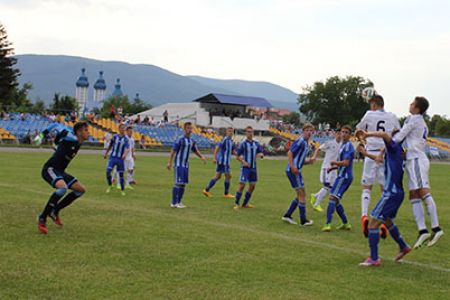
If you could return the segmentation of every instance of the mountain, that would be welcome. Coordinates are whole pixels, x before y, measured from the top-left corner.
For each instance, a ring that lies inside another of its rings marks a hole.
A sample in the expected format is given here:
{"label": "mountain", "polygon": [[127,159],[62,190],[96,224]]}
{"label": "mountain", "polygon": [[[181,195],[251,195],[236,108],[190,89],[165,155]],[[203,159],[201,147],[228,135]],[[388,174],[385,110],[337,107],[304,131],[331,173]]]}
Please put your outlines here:
{"label": "mountain", "polygon": [[21,84],[28,82],[33,83],[33,88],[30,92],[30,97],[34,100],[39,98],[49,103],[55,93],[75,96],[75,83],[80,73],[81,68],[85,68],[89,83],[89,96],[92,97],[93,91],[92,87],[98,77],[98,71],[103,71],[107,86],[107,94],[112,94],[116,78],[120,78],[123,92],[133,98],[136,93],[140,93],[140,98],[154,105],[158,105],[170,102],[189,102],[206,94],[214,92],[218,93],[265,97],[275,106],[297,110],[296,99],[297,95],[291,91],[278,85],[265,82],[257,82],[238,80],[225,80],[213,79],[197,76],[183,76],[156,66],[148,64],[132,64],[116,61],[104,61],[80,57],[59,55],[27,55],[16,55],[18,61],[17,65],[22,75],[18,78]]}

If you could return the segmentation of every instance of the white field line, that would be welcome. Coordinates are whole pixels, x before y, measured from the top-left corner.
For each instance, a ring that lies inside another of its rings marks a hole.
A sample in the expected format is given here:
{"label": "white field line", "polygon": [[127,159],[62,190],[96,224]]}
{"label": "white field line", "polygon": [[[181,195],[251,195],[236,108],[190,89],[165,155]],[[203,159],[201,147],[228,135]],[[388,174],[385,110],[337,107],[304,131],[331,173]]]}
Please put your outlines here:
{"label": "white field line", "polygon": [[[362,257],[367,256],[367,253],[326,243],[303,238],[299,236],[292,236],[279,233],[260,230],[256,228],[246,227],[225,223],[208,221],[204,219],[192,218],[187,218],[182,215],[178,215],[171,213],[158,212],[154,210],[141,207],[135,210],[140,213],[149,213],[155,215],[160,215],[193,223],[198,223],[217,227],[228,228],[238,231],[244,231],[248,233],[268,236],[272,238],[285,240],[288,241],[296,241],[319,248],[336,250],[348,254],[356,254]],[[407,260],[402,260],[400,264],[406,264],[435,271],[450,273],[450,268],[446,268],[436,265]],[[49,195],[50,193],[43,192],[39,190],[30,189],[22,186],[19,189],[29,192],[41,195]],[[8,185],[0,182],[0,187],[6,187],[11,188],[12,185]],[[386,260],[394,261],[394,257],[381,257]],[[128,210],[130,210],[130,206],[123,206]]]}

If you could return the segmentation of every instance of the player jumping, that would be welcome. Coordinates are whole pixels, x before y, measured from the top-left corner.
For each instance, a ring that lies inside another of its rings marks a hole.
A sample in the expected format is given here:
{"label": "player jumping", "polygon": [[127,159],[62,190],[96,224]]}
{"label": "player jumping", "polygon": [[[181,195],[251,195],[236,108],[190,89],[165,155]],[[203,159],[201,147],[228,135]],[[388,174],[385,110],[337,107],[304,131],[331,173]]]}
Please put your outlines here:
{"label": "player jumping", "polygon": [[241,164],[241,168],[240,181],[238,189],[236,193],[236,199],[235,204],[233,208],[237,211],[240,207],[240,200],[242,196],[243,191],[247,182],[248,182],[249,186],[244,199],[242,206],[242,208],[253,208],[254,206],[248,203],[255,188],[257,180],[257,169],[256,160],[259,158],[263,158],[263,150],[261,146],[257,141],[253,140],[254,131],[251,126],[247,126],[245,130],[246,135],[246,139],[240,143],[237,152],[237,159]]}
{"label": "player jumping", "polygon": [[[444,233],[439,224],[436,205],[430,192],[429,171],[430,163],[425,153],[426,141],[428,133],[428,129],[423,116],[429,107],[429,103],[425,97],[416,97],[410,105],[409,110],[411,114],[405,121],[404,125],[400,131],[393,139],[397,142],[403,142],[403,145],[406,149],[406,169],[409,180],[409,197],[412,205],[414,217],[419,231],[419,235],[413,249],[416,249],[422,246],[429,239],[428,246],[433,246],[440,238]],[[431,222],[432,236],[428,231],[425,223],[424,212],[422,201],[425,202]]]}
{"label": "player jumping", "polygon": [[[384,111],[384,100],[382,96],[375,94],[369,101],[370,109],[356,126],[357,129],[364,130],[372,132],[376,131],[385,132],[391,134],[393,130],[401,128],[398,119],[393,113]],[[384,164],[371,159],[366,156],[364,162],[363,172],[361,182],[362,186],[361,203],[361,216],[362,230],[365,237],[368,237],[368,209],[371,197],[372,186],[377,183],[380,185],[381,190],[383,190],[384,180]],[[366,142],[365,149],[369,155],[379,156],[384,147],[384,143],[383,140],[377,137],[369,137]],[[382,238],[386,238],[387,234],[387,229],[383,223],[381,229]]]}
{"label": "player jumping", "polygon": [[[35,138],[35,143],[40,144],[45,136],[56,132],[55,143],[57,146],[56,150],[49,160],[44,165],[41,173],[44,180],[56,190],[50,197],[44,209],[38,218],[38,231],[44,234],[48,234],[48,229],[46,225],[46,220],[49,216],[57,226],[63,225],[59,214],[61,210],[68,206],[74,201],[85,193],[85,187],[73,176],[65,172],[65,170],[70,162],[75,157],[83,142],[87,140],[89,136],[88,125],[86,122],[79,122],[74,125],[73,130],[56,123],[51,124],[48,128]],[[66,195],[68,189],[73,191]]]}
{"label": "player jumping", "polygon": [[[378,256],[378,246],[380,237],[379,232],[379,227],[385,223],[391,236],[399,246],[400,250],[394,261],[399,261],[412,250],[404,240],[397,227],[393,222],[404,198],[403,181],[403,148],[391,138],[390,134],[381,131],[373,132],[369,132],[359,131],[357,134],[363,139],[373,137],[382,138],[385,144],[384,151],[384,163],[385,179],[384,189],[381,198],[372,211],[368,227],[368,236],[370,251],[370,256],[363,262],[358,265],[363,266],[380,266],[381,260]],[[399,131],[394,131],[393,136],[394,134]]]}
{"label": "player jumping", "polygon": [[319,147],[316,150],[313,157],[317,157],[318,153],[321,151],[325,152],[325,156],[322,163],[320,175],[320,181],[323,186],[316,194],[311,194],[311,204],[314,210],[322,213],[323,209],[320,205],[321,202],[329,192],[335,181],[337,175],[337,171],[335,170],[328,172],[328,169],[331,168],[330,162],[338,159],[340,146],[341,146],[341,139],[340,128],[335,133],[335,138],[324,143]]}
{"label": "player jumping", "polygon": [[342,142],[339,152],[339,160],[330,162],[331,167],[329,170],[337,169],[338,175],[334,184],[331,190],[327,212],[327,218],[325,226],[321,230],[327,232],[331,232],[331,222],[335,210],[343,222],[336,229],[349,230],[353,227],[348,222],[342,203],[341,205],[342,198],[344,194],[350,186],[353,180],[353,170],[354,148],[350,140],[352,129],[350,126],[346,125],[341,128]]}
{"label": "player jumping", "polygon": [[172,197],[171,208],[187,208],[182,202],[182,198],[184,194],[185,188],[189,180],[189,158],[191,150],[195,154],[206,163],[206,160],[197,147],[195,141],[191,138],[192,128],[192,123],[186,122],[183,127],[184,129],[184,135],[176,141],[174,143],[172,148],[167,166],[167,169],[170,171],[173,165],[174,171],[174,185],[172,191]]}
{"label": "player jumping", "polygon": [[308,220],[306,217],[306,209],[305,190],[303,178],[301,172],[303,165],[314,163],[315,157],[307,159],[306,158],[310,149],[308,142],[314,130],[314,125],[308,123],[303,126],[303,136],[295,141],[288,152],[288,163],[286,169],[286,174],[291,184],[291,186],[296,192],[296,198],[291,203],[287,211],[282,218],[282,220],[290,224],[298,224],[292,219],[292,215],[298,206],[300,214],[300,226],[309,226],[313,224],[313,220]]}
{"label": "player jumping", "polygon": [[226,128],[226,135],[219,144],[215,147],[214,154],[214,159],[213,161],[216,165],[216,174],[214,178],[212,178],[206,187],[202,192],[206,197],[211,197],[210,189],[213,187],[223,174],[225,175],[224,188],[224,198],[235,198],[229,192],[231,180],[231,157],[234,151],[233,140],[234,129],[231,127]]}

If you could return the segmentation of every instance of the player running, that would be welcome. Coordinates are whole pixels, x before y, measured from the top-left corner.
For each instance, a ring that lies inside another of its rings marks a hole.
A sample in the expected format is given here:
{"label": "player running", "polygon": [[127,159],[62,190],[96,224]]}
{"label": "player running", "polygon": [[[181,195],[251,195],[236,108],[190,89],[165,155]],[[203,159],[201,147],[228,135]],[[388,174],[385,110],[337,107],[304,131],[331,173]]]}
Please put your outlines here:
{"label": "player running", "polygon": [[328,171],[331,167],[330,162],[338,159],[339,155],[339,151],[341,144],[341,135],[339,128],[335,133],[335,138],[331,140],[327,141],[317,148],[313,156],[315,159],[320,151],[325,152],[325,156],[322,163],[320,175],[320,181],[323,186],[316,194],[311,194],[311,204],[314,210],[320,212],[324,211],[320,204],[321,202],[329,192],[335,181],[337,174],[337,170]]}
{"label": "player running", "polygon": [[[381,224],[386,224],[391,236],[399,246],[400,250],[394,261],[398,261],[411,251],[411,248],[407,245],[394,222],[397,213],[404,199],[403,180],[403,150],[400,144],[395,142],[388,133],[382,131],[370,132],[360,131],[356,133],[363,139],[373,137],[382,138],[385,144],[384,151],[384,159],[385,183],[383,192],[381,198],[372,211],[368,227],[368,236],[370,251],[370,256],[363,262],[358,265],[363,266],[380,266],[381,260],[378,255],[378,246],[380,237],[379,232],[379,228]],[[398,131],[395,131],[391,134],[394,136]],[[374,159],[373,155],[371,158]]]}
{"label": "player running", "polygon": [[129,141],[128,137],[125,134],[125,124],[119,124],[119,134],[115,134],[112,139],[108,148],[105,152],[104,156],[105,160],[108,156],[108,154],[111,150],[111,154],[109,158],[107,167],[106,172],[106,176],[108,187],[105,193],[110,193],[113,185],[112,182],[112,178],[111,174],[115,166],[115,168],[117,173],[119,173],[119,179],[122,197],[126,195],[124,190],[125,186],[124,179],[125,164],[124,162],[130,150]]}
{"label": "player running", "polygon": [[167,167],[169,171],[174,167],[174,185],[172,191],[172,198],[171,207],[174,208],[187,208],[182,202],[182,198],[184,194],[185,188],[189,180],[189,161],[190,151],[194,152],[205,164],[206,160],[197,147],[195,141],[191,138],[192,128],[192,123],[186,122],[183,127],[184,129],[184,135],[176,141],[174,143],[170,155]]}
{"label": "player running", "polygon": [[349,230],[353,227],[348,222],[342,203],[341,205],[342,198],[344,194],[350,186],[353,180],[353,170],[354,148],[350,140],[352,129],[349,125],[346,125],[341,128],[342,144],[339,151],[339,159],[330,162],[331,167],[329,171],[337,169],[338,176],[331,190],[327,212],[327,218],[325,226],[321,230],[325,232],[330,232],[332,228],[331,225],[333,215],[335,210],[343,222],[336,229]]}
{"label": "player running", "polygon": [[291,203],[287,211],[281,219],[285,222],[295,225],[298,224],[292,219],[292,215],[298,206],[300,214],[300,226],[309,226],[313,224],[313,220],[308,220],[306,217],[306,209],[305,190],[303,178],[301,171],[304,164],[312,164],[316,160],[314,156],[308,159],[306,157],[310,151],[309,140],[314,130],[314,126],[307,122],[303,127],[303,136],[295,141],[288,152],[288,163],[286,169],[286,174],[291,184],[291,187],[296,191],[296,198]]}
{"label": "player running", "polygon": [[[38,231],[44,234],[48,234],[48,229],[46,225],[46,220],[49,216],[57,226],[63,226],[60,216],[60,211],[71,204],[85,193],[86,189],[75,177],[65,172],[65,170],[80,148],[82,143],[87,140],[89,136],[88,125],[86,122],[77,122],[72,129],[61,125],[57,123],[52,124],[34,139],[36,144],[40,144],[46,135],[56,133],[54,142],[57,146],[56,151],[44,165],[41,173],[44,180],[56,190],[50,197],[44,209],[38,218]],[[68,189],[73,191],[66,195]]]}
{"label": "player running", "polygon": [[[372,132],[377,131],[386,132],[390,134],[396,129],[400,129],[399,119],[392,113],[384,111],[384,100],[382,96],[375,94],[369,101],[370,109],[364,116],[356,128],[360,130],[364,130]],[[365,237],[368,237],[368,209],[371,197],[372,186],[377,183],[380,185],[381,190],[383,190],[384,180],[384,164],[366,157],[365,157],[362,177],[361,182],[362,186],[361,203],[361,216],[362,230]],[[378,156],[384,147],[384,143],[382,139],[377,137],[368,137],[365,147],[368,154]],[[385,238],[387,234],[387,230],[384,224],[381,227],[382,238]]]}
{"label": "player running", "polygon": [[[403,145],[406,149],[406,169],[409,180],[409,197],[412,205],[414,217],[419,231],[419,235],[413,249],[421,247],[424,243],[428,241],[428,246],[433,246],[440,238],[444,233],[439,224],[436,205],[430,192],[429,173],[430,164],[428,158],[425,153],[426,141],[428,133],[428,129],[423,116],[429,107],[429,103],[425,97],[416,97],[410,105],[409,110],[411,114],[405,121],[404,125],[400,131],[393,139],[397,142],[403,142]],[[430,236],[425,223],[424,212],[422,201],[426,203],[428,215],[430,216],[432,233]]]}
{"label": "player running", "polygon": [[240,143],[237,152],[237,159],[241,164],[241,168],[240,181],[238,189],[236,193],[236,197],[235,204],[233,208],[237,211],[240,207],[240,200],[242,196],[243,191],[247,182],[248,182],[249,186],[244,199],[242,206],[242,208],[254,208],[254,206],[249,203],[252,194],[255,188],[257,180],[257,166],[256,162],[258,158],[263,158],[263,150],[261,146],[257,141],[253,140],[254,131],[251,126],[247,126],[245,130],[246,135],[246,139]]}
{"label": "player running", "polygon": [[234,130],[231,126],[226,129],[226,135],[219,144],[215,147],[214,154],[214,159],[213,161],[216,165],[216,174],[214,178],[212,178],[206,187],[202,192],[206,197],[211,197],[210,189],[213,187],[223,174],[225,175],[224,188],[224,198],[234,198],[234,196],[229,193],[231,178],[231,157],[234,151],[233,138]]}

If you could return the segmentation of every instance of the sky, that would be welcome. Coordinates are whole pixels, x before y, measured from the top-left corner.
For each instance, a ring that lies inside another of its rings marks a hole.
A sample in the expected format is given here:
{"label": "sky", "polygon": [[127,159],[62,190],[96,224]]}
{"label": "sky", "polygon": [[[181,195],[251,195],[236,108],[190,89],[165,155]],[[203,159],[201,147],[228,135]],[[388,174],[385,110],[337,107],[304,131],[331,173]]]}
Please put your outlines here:
{"label": "sky", "polygon": [[196,75],[224,79],[241,79],[273,82],[300,93],[304,87],[332,76],[358,75],[373,80],[377,91],[384,96],[387,109],[401,116],[408,114],[408,105],[416,94],[427,97],[431,103],[429,113],[450,114],[450,1],[444,0],[261,0],[160,0],[0,0],[0,20],[6,28],[17,54],[65,54],[100,59],[152,64],[183,75]]}

